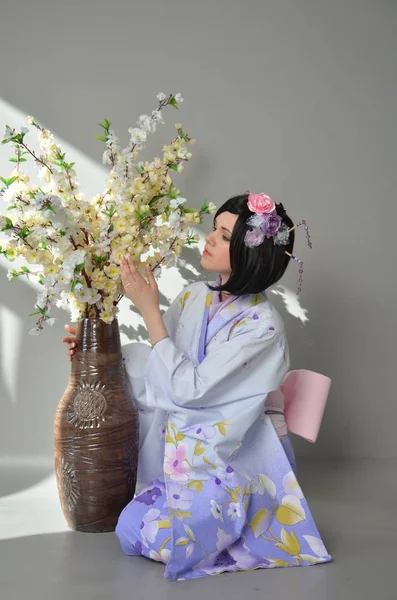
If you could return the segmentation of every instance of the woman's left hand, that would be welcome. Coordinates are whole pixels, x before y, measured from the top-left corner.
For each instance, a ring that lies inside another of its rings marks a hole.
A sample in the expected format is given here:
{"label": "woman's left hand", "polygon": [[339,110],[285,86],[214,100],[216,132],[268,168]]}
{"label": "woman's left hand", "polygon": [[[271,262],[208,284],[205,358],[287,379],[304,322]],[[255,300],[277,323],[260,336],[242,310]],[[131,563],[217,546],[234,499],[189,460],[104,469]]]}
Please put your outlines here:
{"label": "woman's left hand", "polygon": [[142,315],[152,312],[154,310],[159,310],[159,296],[158,287],[152,272],[148,264],[145,268],[145,272],[147,277],[148,282],[141,276],[131,257],[122,257],[120,265],[120,270],[122,282],[126,296],[130,299]]}

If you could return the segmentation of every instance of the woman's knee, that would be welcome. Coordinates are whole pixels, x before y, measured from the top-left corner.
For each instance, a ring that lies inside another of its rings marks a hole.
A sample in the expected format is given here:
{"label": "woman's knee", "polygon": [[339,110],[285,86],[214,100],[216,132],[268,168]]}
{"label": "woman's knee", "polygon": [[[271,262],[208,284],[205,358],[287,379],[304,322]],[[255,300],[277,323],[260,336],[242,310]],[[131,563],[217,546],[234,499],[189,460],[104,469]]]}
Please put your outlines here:
{"label": "woman's knee", "polygon": [[123,552],[128,555],[138,555],[140,554],[139,550],[140,542],[136,534],[136,523],[133,514],[133,507],[131,503],[125,507],[119,517],[115,530],[115,532],[119,540]]}

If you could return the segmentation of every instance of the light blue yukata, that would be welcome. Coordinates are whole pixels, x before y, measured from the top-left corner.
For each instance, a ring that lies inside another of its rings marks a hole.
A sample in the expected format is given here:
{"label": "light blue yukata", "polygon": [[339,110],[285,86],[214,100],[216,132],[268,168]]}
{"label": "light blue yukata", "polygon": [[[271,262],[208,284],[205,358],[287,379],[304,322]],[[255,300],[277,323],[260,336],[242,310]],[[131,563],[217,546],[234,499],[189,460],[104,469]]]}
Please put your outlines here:
{"label": "light blue yukata", "polygon": [[289,356],[283,321],[264,293],[229,298],[209,320],[209,314],[214,295],[203,282],[190,284],[178,297],[163,317],[169,336],[156,344],[153,349],[143,344],[128,344],[123,350],[127,374],[140,411],[140,446],[137,494],[121,513],[116,531],[125,554],[140,555],[166,563],[165,576],[169,579],[188,579],[230,571],[311,565],[331,560],[319,534],[307,503],[296,478],[293,454],[288,437],[279,438],[265,409],[266,394],[278,389],[289,367]]}

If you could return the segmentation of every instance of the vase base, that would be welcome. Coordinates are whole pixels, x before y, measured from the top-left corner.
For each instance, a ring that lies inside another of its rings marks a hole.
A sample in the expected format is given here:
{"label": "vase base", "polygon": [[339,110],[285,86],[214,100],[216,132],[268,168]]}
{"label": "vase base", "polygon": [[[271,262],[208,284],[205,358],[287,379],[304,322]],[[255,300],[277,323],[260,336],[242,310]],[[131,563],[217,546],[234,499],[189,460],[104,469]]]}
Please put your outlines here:
{"label": "vase base", "polygon": [[97,524],[77,525],[73,526],[69,525],[68,526],[70,530],[79,532],[88,533],[107,533],[114,532],[116,527],[117,522],[112,524]]}

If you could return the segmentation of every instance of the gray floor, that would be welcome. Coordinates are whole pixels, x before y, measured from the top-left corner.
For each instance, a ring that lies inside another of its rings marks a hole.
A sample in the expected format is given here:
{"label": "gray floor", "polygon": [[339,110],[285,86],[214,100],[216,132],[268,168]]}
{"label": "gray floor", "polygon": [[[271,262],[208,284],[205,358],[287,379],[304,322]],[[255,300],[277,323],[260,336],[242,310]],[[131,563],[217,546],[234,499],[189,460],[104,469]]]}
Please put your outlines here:
{"label": "gray floor", "polygon": [[334,563],[302,568],[266,570],[209,577],[187,582],[169,582],[163,579],[163,566],[142,558],[129,558],[123,555],[113,534],[85,534],[66,531],[57,500],[54,479],[43,464],[35,474],[30,468],[28,478],[22,468],[0,471],[0,600],[44,599],[63,600],[173,599],[211,599],[221,595],[228,599],[304,600],[397,600],[397,538],[396,509],[397,476],[395,462],[373,460],[318,462],[301,459],[299,479],[325,542],[334,559]]}

